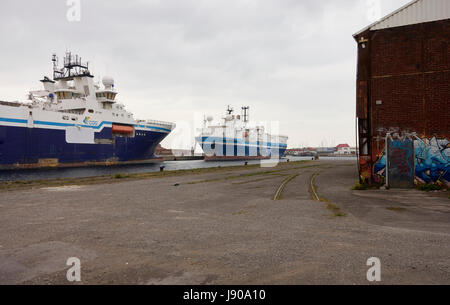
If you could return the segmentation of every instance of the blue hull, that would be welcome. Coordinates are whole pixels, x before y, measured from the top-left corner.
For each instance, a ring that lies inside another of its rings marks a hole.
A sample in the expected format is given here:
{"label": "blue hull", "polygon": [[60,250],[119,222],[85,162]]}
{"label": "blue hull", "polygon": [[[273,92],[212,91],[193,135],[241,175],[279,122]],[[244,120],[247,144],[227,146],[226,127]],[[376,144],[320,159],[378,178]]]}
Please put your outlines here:
{"label": "blue hull", "polygon": [[283,156],[287,148],[287,145],[281,144],[262,142],[249,143],[236,139],[210,138],[203,137],[197,137],[196,140],[201,146],[203,151],[207,157],[219,157],[222,159],[227,158],[231,159],[236,158],[244,159],[247,158],[278,158]]}
{"label": "blue hull", "polygon": [[134,137],[123,137],[112,135],[112,127],[104,127],[102,131],[95,133],[95,142],[101,144],[70,144],[66,142],[65,130],[4,126],[0,126],[0,168],[29,167],[38,166],[43,164],[42,160],[49,159],[62,166],[69,165],[74,165],[81,166],[86,163],[103,163],[122,163],[120,162],[147,160],[155,158],[154,153],[157,146],[168,134],[163,132],[147,131],[136,131],[137,135]]}

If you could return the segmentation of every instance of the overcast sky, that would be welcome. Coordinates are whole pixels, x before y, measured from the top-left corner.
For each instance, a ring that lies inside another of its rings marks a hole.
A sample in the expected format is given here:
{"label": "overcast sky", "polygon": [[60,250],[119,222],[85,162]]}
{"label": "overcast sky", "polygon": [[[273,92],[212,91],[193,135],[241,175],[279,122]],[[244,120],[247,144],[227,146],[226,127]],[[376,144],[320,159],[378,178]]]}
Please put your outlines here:
{"label": "overcast sky", "polygon": [[[195,113],[220,117],[229,103],[237,109],[244,105],[250,106],[251,119],[258,121],[280,121],[280,133],[289,136],[289,147],[326,145],[332,146],[342,143],[355,144],[355,106],[356,44],[351,35],[373,22],[373,16],[385,15],[409,2],[409,0],[181,0],[133,0],[119,1],[81,0],[81,20],[70,22],[67,18],[68,6],[66,0],[1,0],[0,7],[0,100],[23,100],[30,89],[39,89],[41,85],[38,81],[44,75],[51,75],[51,53],[57,53],[61,58],[67,49],[90,61],[90,69],[97,79],[105,75],[114,77],[120,100],[137,118],[170,121],[182,126],[193,123]],[[189,146],[194,134],[185,130],[183,142],[176,138],[181,134],[178,130],[162,143],[167,147]]]}

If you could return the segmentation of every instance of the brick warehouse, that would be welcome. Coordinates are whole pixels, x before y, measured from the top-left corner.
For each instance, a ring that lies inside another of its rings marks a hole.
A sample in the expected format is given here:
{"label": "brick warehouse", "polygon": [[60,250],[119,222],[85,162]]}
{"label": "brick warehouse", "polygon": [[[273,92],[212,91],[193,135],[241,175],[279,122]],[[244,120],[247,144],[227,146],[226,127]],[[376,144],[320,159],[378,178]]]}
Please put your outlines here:
{"label": "brick warehouse", "polygon": [[450,186],[450,134],[450,114],[449,110],[450,88],[450,0],[415,0],[354,35],[358,45],[357,80],[357,100],[356,105],[359,163],[360,176],[362,181],[370,183],[385,183],[385,141],[387,132],[395,137],[408,137],[414,141],[415,165],[414,172],[417,183],[435,183]]}

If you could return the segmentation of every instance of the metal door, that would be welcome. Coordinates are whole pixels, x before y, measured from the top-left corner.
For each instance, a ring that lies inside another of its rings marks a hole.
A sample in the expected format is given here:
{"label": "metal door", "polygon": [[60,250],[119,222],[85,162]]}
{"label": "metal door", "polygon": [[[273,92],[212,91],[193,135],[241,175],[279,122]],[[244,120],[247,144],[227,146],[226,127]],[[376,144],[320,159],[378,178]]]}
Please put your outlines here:
{"label": "metal door", "polygon": [[414,188],[414,141],[410,139],[396,139],[388,138],[386,142],[387,160],[387,186],[391,188]]}

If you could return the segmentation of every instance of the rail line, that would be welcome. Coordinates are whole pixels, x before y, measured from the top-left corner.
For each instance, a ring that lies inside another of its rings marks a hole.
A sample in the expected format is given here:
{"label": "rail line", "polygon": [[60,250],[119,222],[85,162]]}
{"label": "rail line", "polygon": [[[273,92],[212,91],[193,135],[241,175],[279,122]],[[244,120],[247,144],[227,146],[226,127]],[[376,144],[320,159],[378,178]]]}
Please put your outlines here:
{"label": "rail line", "polygon": [[316,188],[314,183],[315,179],[315,177],[320,173],[316,172],[311,177],[310,183],[310,187],[312,198],[312,199],[316,201],[320,201],[320,197],[318,196]]}
{"label": "rail line", "polygon": [[293,180],[298,176],[301,174],[295,174],[291,176],[290,176],[284,180],[283,181],[275,193],[273,200],[279,200],[281,199],[281,195],[285,187],[289,182]]}

